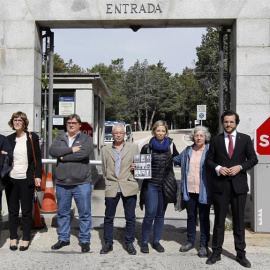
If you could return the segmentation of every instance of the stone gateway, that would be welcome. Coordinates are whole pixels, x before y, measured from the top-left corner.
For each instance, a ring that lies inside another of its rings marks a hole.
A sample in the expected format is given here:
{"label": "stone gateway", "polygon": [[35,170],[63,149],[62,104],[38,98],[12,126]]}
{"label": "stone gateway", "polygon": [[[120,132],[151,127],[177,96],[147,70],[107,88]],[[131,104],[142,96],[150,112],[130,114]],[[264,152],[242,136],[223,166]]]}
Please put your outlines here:
{"label": "stone gateway", "polygon": [[56,1],[38,0],[16,0],[12,1],[0,0],[0,85],[1,133],[6,134],[10,132],[7,124],[10,115],[19,108],[28,115],[30,122],[29,130],[40,131],[40,120],[41,100],[42,34],[43,29],[65,28],[130,28],[135,25],[137,29],[148,28],[185,27],[227,27],[231,29],[231,97],[232,108],[240,114],[241,120],[239,127],[240,132],[248,133],[252,138],[254,129],[270,112],[270,0],[261,0],[259,5],[257,0],[181,0],[152,0],[148,1],[90,0],[62,0]]}

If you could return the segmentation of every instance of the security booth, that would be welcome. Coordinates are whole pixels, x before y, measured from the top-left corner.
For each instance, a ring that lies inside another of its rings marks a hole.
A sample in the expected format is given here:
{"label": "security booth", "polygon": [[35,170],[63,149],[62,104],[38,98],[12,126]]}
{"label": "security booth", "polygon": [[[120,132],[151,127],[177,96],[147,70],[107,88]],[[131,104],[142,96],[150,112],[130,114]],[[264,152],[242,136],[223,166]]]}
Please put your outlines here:
{"label": "security booth", "polygon": [[[65,118],[69,115],[75,113],[79,115],[83,123],[81,128],[82,132],[86,133],[93,137],[94,150],[90,159],[93,160],[101,160],[101,148],[103,144],[104,138],[105,105],[106,99],[112,95],[99,73],[70,74],[64,73],[54,73],[53,86],[54,91],[53,98],[53,129],[56,134],[60,134],[66,131],[65,126]],[[101,166],[96,166],[92,165],[92,170],[93,182],[97,181],[98,173],[101,172]]]}
{"label": "security booth", "polygon": [[257,153],[258,163],[254,169],[254,180],[251,185],[252,203],[252,208],[251,229],[255,232],[270,232],[270,226],[269,195],[270,183],[269,179],[270,175],[270,116],[268,116],[265,121],[256,128],[254,137],[256,153]]}

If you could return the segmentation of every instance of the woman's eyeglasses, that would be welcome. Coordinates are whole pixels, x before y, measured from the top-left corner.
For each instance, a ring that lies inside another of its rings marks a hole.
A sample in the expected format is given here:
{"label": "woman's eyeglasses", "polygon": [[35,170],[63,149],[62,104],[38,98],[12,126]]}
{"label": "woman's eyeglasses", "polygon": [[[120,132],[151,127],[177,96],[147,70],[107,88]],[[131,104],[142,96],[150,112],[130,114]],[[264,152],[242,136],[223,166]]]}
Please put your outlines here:
{"label": "woman's eyeglasses", "polygon": [[204,135],[198,134],[193,136],[196,138],[204,138],[206,136]]}
{"label": "woman's eyeglasses", "polygon": [[14,124],[15,122],[22,123],[24,121],[21,119],[13,119]]}

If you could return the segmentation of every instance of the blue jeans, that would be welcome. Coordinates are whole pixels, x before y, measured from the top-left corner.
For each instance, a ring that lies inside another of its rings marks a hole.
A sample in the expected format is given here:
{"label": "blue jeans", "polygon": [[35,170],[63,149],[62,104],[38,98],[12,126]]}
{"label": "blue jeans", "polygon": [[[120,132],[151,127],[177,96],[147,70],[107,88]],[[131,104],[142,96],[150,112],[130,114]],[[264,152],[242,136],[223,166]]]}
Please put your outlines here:
{"label": "blue jeans", "polygon": [[116,196],[117,197],[105,197],[105,202],[106,210],[105,208],[104,229],[104,242],[106,243],[113,244],[113,224],[117,206],[121,196],[122,200],[125,214],[126,223],[125,238],[125,244],[127,245],[133,243],[135,238],[135,223],[136,221],[135,210],[137,198],[137,195],[130,196],[124,197],[121,192],[118,192]]}
{"label": "blue jeans", "polygon": [[208,247],[208,243],[210,239],[210,221],[209,217],[210,211],[210,205],[204,204],[199,203],[199,194],[191,193],[189,193],[190,198],[187,202],[186,200],[187,220],[187,238],[188,242],[194,244],[196,239],[196,225],[197,213],[197,209],[199,209],[200,231],[200,246],[203,246]]}
{"label": "blue jeans", "polygon": [[156,243],[160,241],[164,225],[164,213],[165,215],[164,205],[163,190],[162,186],[153,185],[148,183],[147,190],[145,196],[145,214],[142,225],[142,242],[144,243],[148,243],[149,241],[153,222],[154,220],[153,237],[153,242]]}
{"label": "blue jeans", "polygon": [[80,243],[90,243],[91,234],[90,232],[92,224],[91,211],[91,195],[92,187],[91,183],[85,183],[87,184],[68,186],[60,185],[56,185],[56,190],[58,209],[58,233],[59,239],[66,242],[70,241],[70,212],[72,201],[73,196],[78,209],[79,217],[79,223],[80,231],[78,235]]}

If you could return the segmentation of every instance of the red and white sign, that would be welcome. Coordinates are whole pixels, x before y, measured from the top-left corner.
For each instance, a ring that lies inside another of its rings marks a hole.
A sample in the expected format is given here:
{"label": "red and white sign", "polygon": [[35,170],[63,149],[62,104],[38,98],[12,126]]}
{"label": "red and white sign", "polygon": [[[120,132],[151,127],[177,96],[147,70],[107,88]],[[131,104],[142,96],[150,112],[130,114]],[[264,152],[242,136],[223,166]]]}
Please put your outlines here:
{"label": "red and white sign", "polygon": [[82,133],[83,131],[83,133],[92,137],[93,137],[93,129],[91,125],[87,122],[83,122],[81,123],[81,127],[80,129]]}
{"label": "red and white sign", "polygon": [[270,116],[268,116],[268,118],[260,125],[258,127],[255,131],[255,148],[258,155],[270,155]]}

